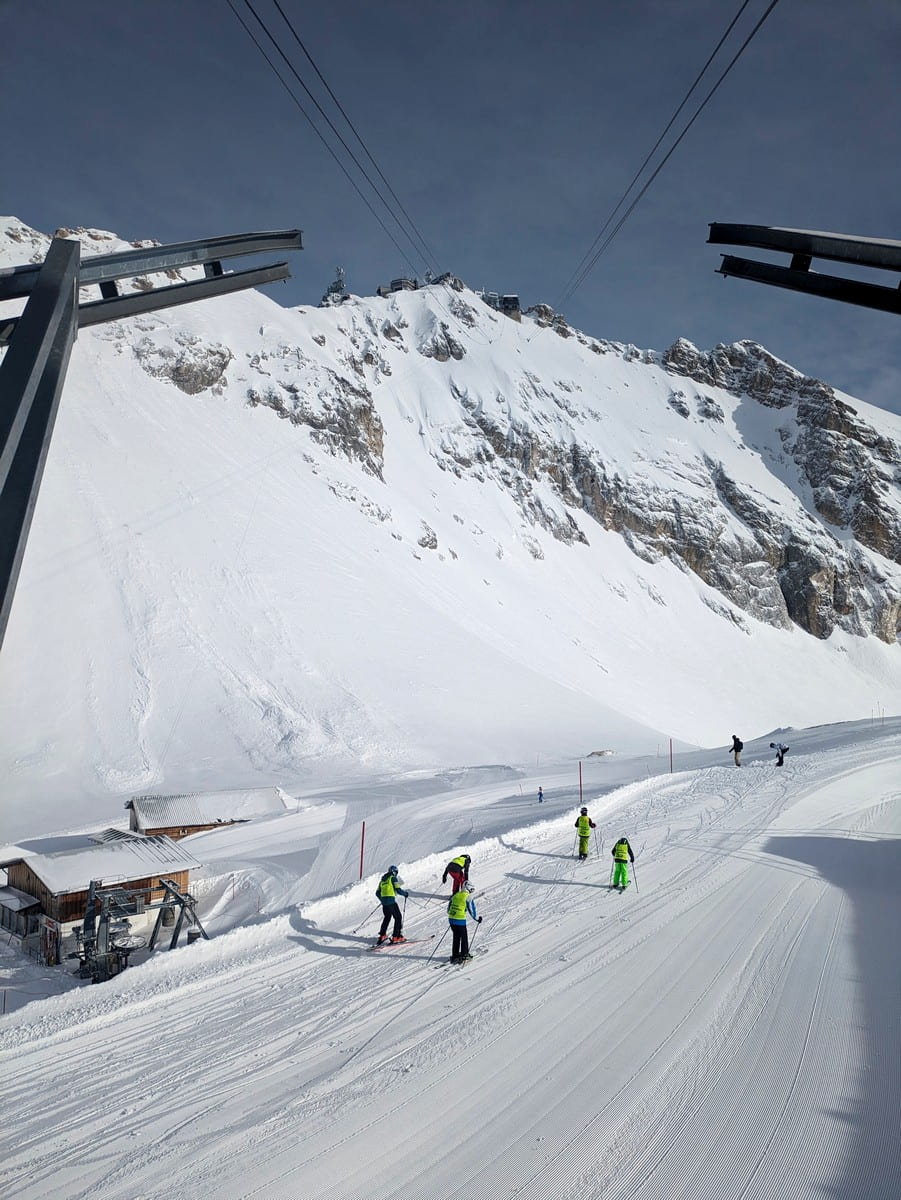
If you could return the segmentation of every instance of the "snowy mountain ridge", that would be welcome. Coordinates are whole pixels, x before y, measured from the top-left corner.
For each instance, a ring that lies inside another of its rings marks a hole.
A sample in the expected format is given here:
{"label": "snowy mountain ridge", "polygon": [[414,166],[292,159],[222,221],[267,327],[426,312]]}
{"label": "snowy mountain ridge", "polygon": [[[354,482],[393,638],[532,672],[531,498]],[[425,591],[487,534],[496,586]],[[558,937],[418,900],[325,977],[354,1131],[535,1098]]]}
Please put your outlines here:
{"label": "snowy mountain ridge", "polygon": [[[900,683],[901,559],[900,420],[802,375],[750,342],[701,352],[683,340],[661,354],[588,337],[541,305],[514,322],[455,281],[322,309],[286,310],[255,292],[83,330],[77,341],[4,651],[0,753],[19,797],[41,792],[73,796],[283,782],[359,768],[392,770],[471,761],[521,761],[538,746],[550,754],[653,745],[668,734],[690,743],[723,741],[730,726],[756,730],[865,716]],[[40,259],[49,240],[10,218],[0,224],[0,266]],[[100,231],[75,231],[89,254],[127,245]]]}

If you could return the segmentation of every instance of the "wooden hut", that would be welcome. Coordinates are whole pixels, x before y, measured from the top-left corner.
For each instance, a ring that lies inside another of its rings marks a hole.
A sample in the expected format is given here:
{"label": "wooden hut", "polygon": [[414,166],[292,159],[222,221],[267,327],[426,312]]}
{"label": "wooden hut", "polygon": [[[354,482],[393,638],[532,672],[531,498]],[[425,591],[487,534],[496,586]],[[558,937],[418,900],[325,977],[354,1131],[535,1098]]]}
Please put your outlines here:
{"label": "wooden hut", "polygon": [[[201,865],[188,851],[166,836],[145,837],[113,829],[100,833],[33,839],[5,850],[0,865],[7,873],[8,887],[0,891],[17,893],[34,902],[24,908],[33,925],[22,932],[25,948],[36,952],[29,938],[40,944],[40,955],[47,963],[58,964],[75,946],[74,927],[84,921],[91,880],[135,893],[135,914],[129,919],[136,933],[152,927],[156,911],[144,912],[145,906],[163,899],[165,892],[160,883],[161,878],[171,879],[181,891],[188,891],[190,871]],[[0,908],[5,906],[0,896]]]}

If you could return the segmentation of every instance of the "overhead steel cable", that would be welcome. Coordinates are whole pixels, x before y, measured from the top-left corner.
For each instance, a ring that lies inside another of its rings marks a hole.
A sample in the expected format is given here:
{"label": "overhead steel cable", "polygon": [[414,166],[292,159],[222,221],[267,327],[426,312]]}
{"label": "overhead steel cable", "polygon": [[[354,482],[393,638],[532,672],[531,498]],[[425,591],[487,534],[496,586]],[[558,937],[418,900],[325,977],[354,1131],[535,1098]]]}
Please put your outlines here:
{"label": "overhead steel cable", "polygon": [[418,240],[424,259],[434,268],[437,264],[437,258],[404,206],[344,108],[336,96],[278,0],[272,0],[276,8],[328,94],[370,161]]}
{"label": "overhead steel cable", "polygon": [[554,306],[559,309],[569,294],[568,289],[603,237],[621,207],[692,95],[747,6],[750,0],[744,0],[728,26],[660,135],[629,183],[622,195],[608,216],[603,226],[571,275],[564,288],[564,298]]}
{"label": "overhead steel cable", "polygon": [[[417,269],[365,194],[331,145],[312,119],[259,40],[237,9],[233,0],[225,1],[243,27],[312,129],[393,244],[413,275],[417,275]],[[309,90],[300,78],[248,0],[244,1],[288,65],[294,75],[309,94]],[[399,221],[361,166],[362,173],[396,222],[400,225]],[[408,240],[412,241],[409,234],[400,226]],[[350,152],[355,162],[355,156]]]}
{"label": "overhead steel cable", "polygon": [[676,149],[749,44],[780,0],[772,0],[765,11],[699,106],[683,130],[607,237],[588,263],[582,270],[575,282],[571,284],[561,302],[561,306],[577,291],[627,220]]}

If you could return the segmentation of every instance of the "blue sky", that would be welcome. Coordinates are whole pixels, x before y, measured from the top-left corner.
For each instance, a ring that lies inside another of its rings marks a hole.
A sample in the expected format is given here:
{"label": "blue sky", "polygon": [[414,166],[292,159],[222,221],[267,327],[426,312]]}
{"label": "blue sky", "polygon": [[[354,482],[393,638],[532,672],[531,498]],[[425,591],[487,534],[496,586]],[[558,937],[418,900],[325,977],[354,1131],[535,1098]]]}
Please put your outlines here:
{"label": "blue sky", "polygon": [[[455,272],[472,286],[519,294],[523,303],[558,303],[583,256],[735,13],[740,0],[459,1],[451,5],[394,0],[314,6],[280,0],[289,18],[434,254],[435,266]],[[84,0],[0,0],[0,95],[5,113],[3,210],[46,232],[76,224],[109,229],[124,237],[170,241],[257,229],[299,226],[307,249],[291,258],[295,279],[268,292],[284,304],[316,303],[341,263],[351,291],[370,295],[381,282],[426,265],[398,233],[407,263],[316,137],[224,0]],[[723,248],[705,245],[710,220],[773,224],[885,238],[901,237],[901,123],[898,118],[901,5],[891,0],[781,0],[584,284],[562,307],[571,322],[594,335],[661,350],[681,335],[703,347],[750,337],[800,368],[873,403],[901,412],[901,323],[897,317],[715,275]],[[768,4],[751,0],[694,99],[702,99]],[[269,0],[253,0],[306,82],[326,102],[314,74]],[[695,109],[692,100],[672,136]]]}

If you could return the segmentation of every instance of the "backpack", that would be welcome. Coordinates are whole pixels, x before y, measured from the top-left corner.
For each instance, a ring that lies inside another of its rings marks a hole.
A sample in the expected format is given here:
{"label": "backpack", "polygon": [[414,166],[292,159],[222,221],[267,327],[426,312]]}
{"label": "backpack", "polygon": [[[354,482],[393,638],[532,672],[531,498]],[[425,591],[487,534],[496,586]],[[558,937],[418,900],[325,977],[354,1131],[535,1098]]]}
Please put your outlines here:
{"label": "backpack", "polygon": [[735,745],[734,749],[740,753],[743,749],[743,742],[737,738],[735,741]]}

